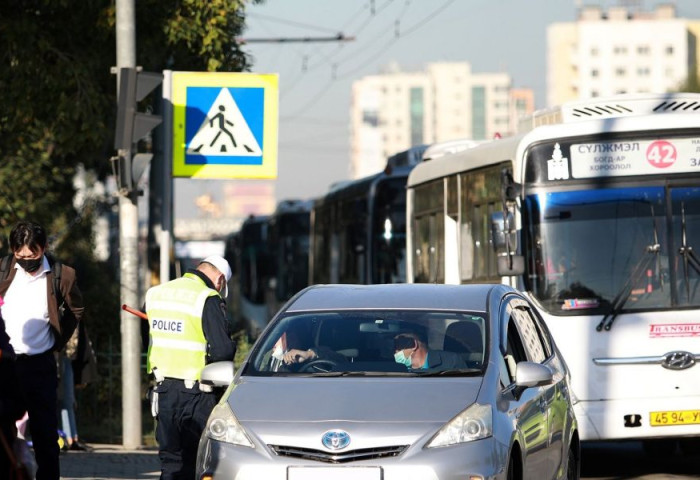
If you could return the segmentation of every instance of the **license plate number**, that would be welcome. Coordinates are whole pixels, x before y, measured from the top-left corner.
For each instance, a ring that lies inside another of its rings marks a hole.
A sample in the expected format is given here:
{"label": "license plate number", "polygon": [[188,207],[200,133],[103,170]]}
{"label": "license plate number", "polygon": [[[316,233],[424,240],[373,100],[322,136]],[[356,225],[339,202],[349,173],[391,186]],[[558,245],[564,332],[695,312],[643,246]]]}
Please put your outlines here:
{"label": "license plate number", "polygon": [[381,480],[381,467],[288,467],[288,480]]}
{"label": "license plate number", "polygon": [[656,426],[686,425],[693,424],[700,424],[700,410],[684,410],[682,411],[664,411],[650,412],[650,426]]}

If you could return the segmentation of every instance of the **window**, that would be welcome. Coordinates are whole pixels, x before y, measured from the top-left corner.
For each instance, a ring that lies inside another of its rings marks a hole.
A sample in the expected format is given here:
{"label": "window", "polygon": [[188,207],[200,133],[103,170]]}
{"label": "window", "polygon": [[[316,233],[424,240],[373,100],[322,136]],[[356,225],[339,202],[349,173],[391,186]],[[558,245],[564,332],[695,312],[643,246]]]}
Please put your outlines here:
{"label": "window", "polygon": [[491,244],[490,229],[490,215],[499,208],[501,200],[501,186],[500,173],[503,165],[497,166],[465,173],[460,176],[461,186],[460,190],[463,203],[460,230],[461,234],[460,273],[462,283],[477,281],[499,281],[496,265],[496,255]]}
{"label": "window", "polygon": [[364,110],[362,114],[362,122],[367,125],[373,127],[377,127],[379,123],[378,119],[379,117],[377,110]]}
{"label": "window", "polygon": [[511,320],[515,323],[527,358],[521,360],[516,357],[516,361],[521,361],[526,360],[538,363],[543,363],[552,356],[553,350],[551,339],[548,330],[538,315],[525,300],[512,296],[507,307]]}

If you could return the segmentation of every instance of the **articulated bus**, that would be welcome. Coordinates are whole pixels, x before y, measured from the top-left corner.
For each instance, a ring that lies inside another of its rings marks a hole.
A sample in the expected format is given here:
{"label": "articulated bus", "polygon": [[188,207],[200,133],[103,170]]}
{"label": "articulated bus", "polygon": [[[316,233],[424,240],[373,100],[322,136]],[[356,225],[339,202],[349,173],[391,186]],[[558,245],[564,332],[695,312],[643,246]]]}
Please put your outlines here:
{"label": "articulated bus", "polygon": [[575,102],[530,116],[527,131],[418,164],[410,173],[407,186],[407,274],[409,282],[469,283],[476,282],[507,283],[525,292],[534,301],[569,365],[582,441],[641,439],[646,449],[656,453],[697,448],[700,441],[700,315],[700,261],[694,249],[700,247],[700,95],[681,93],[658,95],[626,95]]}
{"label": "articulated bus", "polygon": [[229,294],[228,309],[235,323],[244,328],[251,340],[255,339],[283,303],[289,299],[296,293],[308,285],[311,200],[284,200],[279,202],[274,213],[267,215],[249,216],[242,224],[239,230],[227,238],[224,256],[232,267],[232,277],[229,283]]}
{"label": "articulated bus", "polygon": [[228,284],[229,294],[227,300],[228,309],[233,318],[234,323],[244,328],[251,339],[255,338],[268,322],[268,310],[265,300],[265,286],[271,270],[271,261],[268,246],[268,222],[269,216],[265,215],[254,216],[250,215],[241,225],[240,229],[227,237],[224,256],[232,269],[232,276]]}
{"label": "articulated bus", "polygon": [[279,202],[275,211],[268,219],[268,251],[270,255],[271,265],[270,277],[267,281],[265,299],[268,311],[268,321],[278,311],[281,306],[295,294],[308,285],[310,232],[310,216],[312,200],[293,200],[289,199]]}
{"label": "articulated bus", "polygon": [[406,182],[410,171],[420,160],[426,145],[420,145],[396,154],[389,158],[385,170],[376,174],[332,186],[328,193],[314,200],[311,215],[311,242],[309,272],[309,284],[330,283],[355,283],[362,284],[405,283]]}

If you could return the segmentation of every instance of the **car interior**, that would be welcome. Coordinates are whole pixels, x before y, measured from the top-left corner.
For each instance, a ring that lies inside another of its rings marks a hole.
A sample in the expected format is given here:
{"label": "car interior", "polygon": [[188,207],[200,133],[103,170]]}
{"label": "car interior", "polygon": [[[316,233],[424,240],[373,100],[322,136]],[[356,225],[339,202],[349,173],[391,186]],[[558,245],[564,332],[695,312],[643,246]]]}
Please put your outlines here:
{"label": "car interior", "polygon": [[485,319],[478,314],[441,312],[395,311],[351,311],[347,312],[325,312],[309,314],[294,314],[281,319],[259,340],[251,357],[251,362],[245,373],[252,374],[264,374],[273,372],[296,373],[310,373],[301,365],[286,365],[281,360],[282,353],[294,349],[303,350],[312,349],[319,355],[316,364],[324,363],[322,371],[365,372],[408,372],[407,368],[394,360],[394,337],[402,333],[415,333],[426,343],[429,351],[436,350],[456,353],[462,357],[468,369],[482,369],[485,355]]}

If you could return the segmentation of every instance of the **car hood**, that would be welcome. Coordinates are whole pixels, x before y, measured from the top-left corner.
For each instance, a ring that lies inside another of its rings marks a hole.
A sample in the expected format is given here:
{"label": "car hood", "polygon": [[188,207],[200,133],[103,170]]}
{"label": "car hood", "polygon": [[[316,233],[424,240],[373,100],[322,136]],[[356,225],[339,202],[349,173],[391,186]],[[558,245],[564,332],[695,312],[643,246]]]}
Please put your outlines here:
{"label": "car hood", "polygon": [[331,378],[250,377],[246,376],[239,379],[229,392],[228,402],[238,420],[243,423],[254,422],[412,422],[445,423],[475,401],[482,382],[482,377],[434,378]]}

